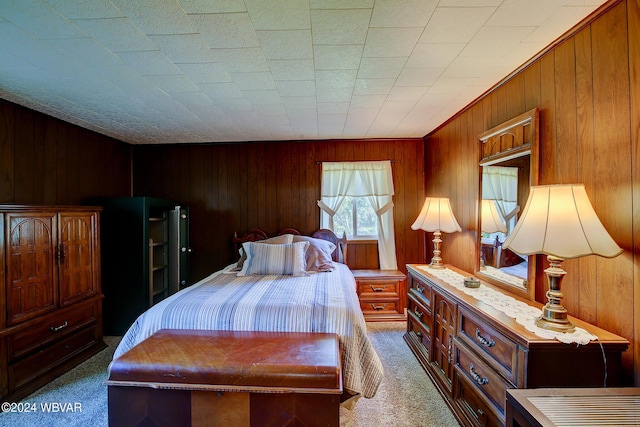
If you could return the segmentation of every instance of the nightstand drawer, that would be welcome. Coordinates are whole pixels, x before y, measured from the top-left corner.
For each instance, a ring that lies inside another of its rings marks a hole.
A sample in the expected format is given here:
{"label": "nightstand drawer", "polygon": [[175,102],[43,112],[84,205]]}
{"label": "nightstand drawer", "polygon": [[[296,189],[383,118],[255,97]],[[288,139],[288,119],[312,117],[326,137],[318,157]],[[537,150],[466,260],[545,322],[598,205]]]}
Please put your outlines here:
{"label": "nightstand drawer", "polygon": [[360,305],[363,313],[367,318],[367,315],[390,314],[398,314],[398,305],[397,301],[389,300],[382,300],[380,301],[360,301]]}
{"label": "nightstand drawer", "polygon": [[353,270],[352,272],[356,281],[356,288],[360,302],[361,309],[367,321],[391,321],[395,320],[402,321],[406,320],[405,314],[406,300],[405,282],[406,276],[401,272],[397,270]]}
{"label": "nightstand drawer", "polygon": [[400,293],[399,287],[400,283],[398,281],[392,282],[385,280],[372,280],[360,279],[357,281],[358,285],[358,293],[362,299],[371,298],[389,298],[398,297]]}
{"label": "nightstand drawer", "polygon": [[457,335],[459,339],[463,341],[472,349],[479,353],[483,359],[510,381],[517,387],[519,383],[516,372],[518,358],[521,354],[521,350],[519,346],[505,335],[498,332],[486,323],[479,320],[469,312],[462,307],[459,308],[458,330]]}

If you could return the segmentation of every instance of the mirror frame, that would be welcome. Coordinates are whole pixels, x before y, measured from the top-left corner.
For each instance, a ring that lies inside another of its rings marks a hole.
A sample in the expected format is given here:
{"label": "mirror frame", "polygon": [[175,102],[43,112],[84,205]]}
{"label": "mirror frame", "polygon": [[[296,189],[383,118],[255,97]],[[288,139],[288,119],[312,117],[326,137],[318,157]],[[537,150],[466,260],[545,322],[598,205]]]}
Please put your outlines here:
{"label": "mirror frame", "polygon": [[534,108],[486,131],[478,136],[481,146],[481,158],[479,164],[479,191],[477,223],[476,266],[475,275],[485,281],[519,296],[529,300],[535,300],[536,274],[536,255],[528,255],[528,263],[527,280],[524,289],[491,276],[483,272],[480,265],[481,249],[481,219],[480,215],[482,199],[482,167],[487,166],[526,155],[530,155],[530,177],[529,186],[538,185],[539,175],[539,108]]}

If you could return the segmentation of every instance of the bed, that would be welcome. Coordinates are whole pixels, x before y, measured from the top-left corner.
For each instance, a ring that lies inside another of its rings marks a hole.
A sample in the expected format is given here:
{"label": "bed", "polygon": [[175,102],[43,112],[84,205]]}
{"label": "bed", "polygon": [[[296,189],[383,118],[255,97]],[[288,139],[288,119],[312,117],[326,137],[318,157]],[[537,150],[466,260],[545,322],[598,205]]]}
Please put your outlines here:
{"label": "bed", "polygon": [[[356,292],[355,278],[344,262],[347,245],[346,238],[339,239],[329,230],[319,230],[311,236],[301,236],[295,229],[287,229],[270,238],[261,230],[253,229],[240,236],[234,235],[233,244],[240,249],[238,262],[219,270],[197,283],[182,290],[150,308],[135,321],[123,337],[114,354],[116,358],[160,329],[176,329],[299,332],[326,332],[338,334],[342,361],[344,392],[342,400],[354,403],[361,395],[369,399],[375,395],[383,375],[382,365],[367,335],[366,326]],[[283,265],[296,264],[282,274],[260,274],[265,266],[263,252],[274,255],[277,251],[285,252]],[[310,255],[312,248],[326,254],[333,248],[329,260],[310,259],[317,255]],[[299,256],[304,251],[304,267],[301,272]]]}

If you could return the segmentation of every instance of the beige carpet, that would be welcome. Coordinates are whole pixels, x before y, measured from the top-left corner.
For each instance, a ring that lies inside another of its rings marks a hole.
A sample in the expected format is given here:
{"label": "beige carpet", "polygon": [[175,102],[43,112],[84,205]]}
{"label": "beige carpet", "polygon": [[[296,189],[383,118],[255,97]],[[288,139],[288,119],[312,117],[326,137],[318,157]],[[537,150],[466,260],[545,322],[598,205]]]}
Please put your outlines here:
{"label": "beige carpet", "polygon": [[[341,427],[363,427],[396,426],[401,427],[458,426],[457,422],[402,338],[407,324],[401,322],[367,323],[372,342],[382,361],[385,371],[385,376],[376,396],[371,399],[360,399],[353,410],[340,409]],[[5,412],[0,414],[0,426],[23,427],[41,426],[45,427],[96,427],[108,425],[107,406],[107,388],[103,383],[106,377],[106,370],[119,339],[115,337],[105,337],[108,348],[39,390],[22,401],[20,408],[31,412]],[[76,409],[72,412],[56,410],[55,402],[62,404],[59,408]]]}
{"label": "beige carpet", "polygon": [[407,323],[397,322],[368,322],[367,326],[369,335],[383,364],[385,372],[383,381],[374,399],[360,399],[352,411],[341,408],[340,419],[342,427],[359,427],[392,426],[404,427],[455,426],[459,425],[433,384],[403,339]]}

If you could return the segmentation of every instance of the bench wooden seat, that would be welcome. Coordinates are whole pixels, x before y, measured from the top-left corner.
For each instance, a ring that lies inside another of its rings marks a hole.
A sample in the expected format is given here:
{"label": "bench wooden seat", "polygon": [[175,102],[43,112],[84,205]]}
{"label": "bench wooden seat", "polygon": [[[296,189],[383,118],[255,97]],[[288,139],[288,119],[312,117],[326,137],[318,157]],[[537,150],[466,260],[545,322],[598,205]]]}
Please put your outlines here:
{"label": "bench wooden seat", "polygon": [[337,334],[177,330],[161,330],[112,362],[107,383],[109,390],[109,424],[113,426],[142,425],[160,425],[224,426],[339,425],[339,407],[343,384]]}

